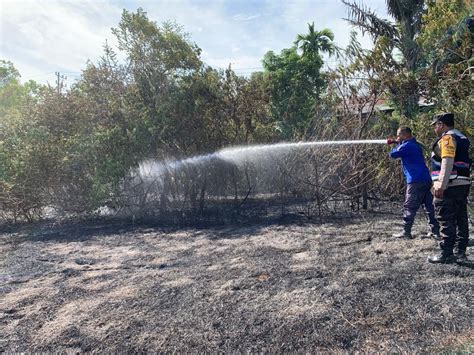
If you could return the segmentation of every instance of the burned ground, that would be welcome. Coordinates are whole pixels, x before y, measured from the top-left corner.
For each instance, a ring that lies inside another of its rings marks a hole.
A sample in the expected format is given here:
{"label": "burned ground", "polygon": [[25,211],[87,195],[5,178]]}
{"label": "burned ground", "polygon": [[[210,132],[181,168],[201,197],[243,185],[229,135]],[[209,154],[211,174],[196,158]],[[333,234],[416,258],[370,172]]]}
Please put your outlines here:
{"label": "burned ground", "polygon": [[[395,240],[389,236],[401,226],[399,215],[383,214],[334,221],[330,223],[311,224],[295,221],[283,224],[273,223],[207,228],[172,228],[137,226],[103,222],[54,226],[19,227],[4,231],[0,237],[0,335],[0,352],[38,351],[101,351],[122,352],[153,351],[205,352],[228,351],[399,351],[474,351],[473,304],[474,268],[472,262],[464,265],[430,265],[425,258],[438,250],[431,239]],[[418,221],[417,232],[421,234],[425,227]]]}

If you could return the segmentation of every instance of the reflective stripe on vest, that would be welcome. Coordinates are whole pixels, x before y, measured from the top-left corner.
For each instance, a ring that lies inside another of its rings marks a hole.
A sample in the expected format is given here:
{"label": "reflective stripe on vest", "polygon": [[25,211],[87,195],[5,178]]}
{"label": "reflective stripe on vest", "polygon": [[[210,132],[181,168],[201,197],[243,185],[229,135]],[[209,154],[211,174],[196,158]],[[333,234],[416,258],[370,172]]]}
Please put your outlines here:
{"label": "reflective stripe on vest", "polygon": [[[456,143],[455,162],[454,160],[453,170],[451,171],[449,179],[451,180],[459,178],[460,179],[469,179],[470,171],[471,164],[472,162],[469,156],[469,149],[470,143],[466,136],[465,136],[460,132],[456,130],[450,130],[444,134],[450,134],[455,139]],[[433,150],[431,158],[431,162],[432,168],[431,176],[433,181],[437,181],[439,177],[441,167],[442,157],[436,154],[436,148],[439,148],[438,144],[442,137],[440,137],[433,146]]]}

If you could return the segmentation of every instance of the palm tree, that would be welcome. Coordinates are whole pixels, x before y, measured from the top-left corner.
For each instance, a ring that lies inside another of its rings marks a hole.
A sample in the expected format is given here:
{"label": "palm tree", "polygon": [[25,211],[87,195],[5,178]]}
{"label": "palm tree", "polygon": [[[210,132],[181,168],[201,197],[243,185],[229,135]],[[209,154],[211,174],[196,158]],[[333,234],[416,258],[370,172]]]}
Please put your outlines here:
{"label": "palm tree", "polygon": [[389,86],[392,98],[397,104],[402,114],[410,118],[414,118],[418,110],[418,104],[420,88],[416,76],[416,72],[420,65],[421,46],[416,42],[416,37],[420,34],[422,22],[422,16],[425,10],[424,6],[425,0],[386,0],[387,12],[395,19],[396,23],[380,18],[371,10],[362,4],[358,4],[353,0],[341,0],[348,8],[348,17],[347,21],[361,29],[363,34],[367,33],[376,41],[379,37],[383,37],[388,40],[392,49],[396,48],[401,52],[403,59],[403,66],[405,70],[400,71],[397,80],[393,81]]}
{"label": "palm tree", "polygon": [[333,42],[334,38],[334,35],[332,31],[328,29],[324,29],[321,31],[315,31],[314,22],[312,24],[308,24],[309,33],[304,35],[298,34],[295,42],[294,42],[296,46],[302,50],[304,56],[314,58],[319,55],[320,52],[324,52],[329,54],[330,56],[334,54],[336,50],[336,48]]}
{"label": "palm tree", "polygon": [[341,0],[348,8],[348,21],[362,30],[362,33],[369,33],[375,41],[380,36],[386,37],[391,43],[393,47],[399,49],[403,56],[405,66],[410,72],[414,72],[417,67],[417,62],[421,52],[420,47],[415,40],[421,29],[422,22],[421,22],[424,11],[424,0],[386,0],[387,9],[389,14],[396,20],[396,25],[385,19],[379,18],[374,12],[366,7],[362,4],[352,3],[347,0]]}

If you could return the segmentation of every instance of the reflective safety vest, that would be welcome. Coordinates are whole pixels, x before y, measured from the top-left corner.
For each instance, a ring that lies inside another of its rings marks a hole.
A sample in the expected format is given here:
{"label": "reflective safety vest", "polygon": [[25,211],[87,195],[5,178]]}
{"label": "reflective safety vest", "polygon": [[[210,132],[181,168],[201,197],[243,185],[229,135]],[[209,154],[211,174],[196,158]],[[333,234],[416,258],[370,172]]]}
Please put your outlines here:
{"label": "reflective safety vest", "polygon": [[469,156],[469,152],[470,142],[468,138],[455,128],[451,130],[446,132],[437,140],[433,146],[433,151],[431,157],[431,163],[432,169],[431,176],[433,181],[437,181],[440,173],[442,158],[440,154],[440,142],[442,140],[441,144],[444,144],[444,136],[449,135],[455,139],[456,145],[454,156],[454,164],[453,169],[450,174],[450,180],[459,179],[470,179],[470,169],[472,162]]}

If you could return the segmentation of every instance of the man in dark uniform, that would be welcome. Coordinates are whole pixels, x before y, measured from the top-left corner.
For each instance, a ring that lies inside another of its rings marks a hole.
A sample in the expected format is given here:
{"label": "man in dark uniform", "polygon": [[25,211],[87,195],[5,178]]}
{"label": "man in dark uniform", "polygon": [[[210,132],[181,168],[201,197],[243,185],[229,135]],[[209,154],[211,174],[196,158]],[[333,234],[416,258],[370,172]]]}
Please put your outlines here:
{"label": "man in dark uniform", "polygon": [[429,257],[428,261],[432,263],[450,263],[455,262],[462,263],[466,261],[466,252],[469,236],[469,226],[467,208],[467,201],[471,183],[470,174],[471,160],[469,156],[470,143],[467,137],[454,127],[454,116],[451,112],[434,116],[432,124],[436,133],[440,137],[433,146],[432,162],[432,173],[434,201],[436,217],[440,224],[440,230],[442,239],[440,243],[441,253],[437,255]]}

